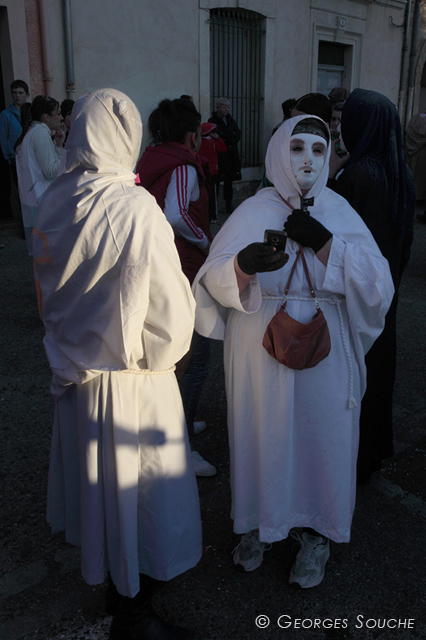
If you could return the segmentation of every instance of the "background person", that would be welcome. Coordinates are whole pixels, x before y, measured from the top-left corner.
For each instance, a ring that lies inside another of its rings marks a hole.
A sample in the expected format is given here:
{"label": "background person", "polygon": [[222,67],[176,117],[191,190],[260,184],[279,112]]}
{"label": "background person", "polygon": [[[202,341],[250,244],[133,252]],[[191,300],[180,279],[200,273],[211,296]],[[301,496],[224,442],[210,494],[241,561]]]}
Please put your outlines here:
{"label": "background person", "polygon": [[22,80],[14,80],[11,85],[11,90],[13,102],[5,109],[0,114],[0,145],[1,149],[0,158],[1,186],[1,207],[0,216],[5,219],[13,216],[10,200],[11,194],[11,177],[17,188],[17,177],[15,151],[15,144],[22,132],[21,117],[21,106],[26,103],[29,98],[29,91],[27,83]]}
{"label": "background person", "polygon": [[[184,273],[191,284],[208,254],[212,237],[210,230],[208,179],[209,171],[208,160],[198,154],[201,143],[201,116],[192,102],[185,97],[173,100],[163,100],[150,115],[148,124],[153,144],[147,147],[137,165],[137,171],[141,183],[155,198],[175,232],[175,241]],[[194,427],[195,417],[203,386],[209,372],[210,360],[210,341],[195,332],[191,347],[192,356],[189,368],[179,381],[190,442],[192,447],[194,432],[205,428],[205,423],[198,421]],[[192,456],[195,473],[200,476],[212,476],[216,474],[216,468],[209,463],[196,451],[192,449]]]}
{"label": "background person", "polygon": [[329,98],[320,93],[309,93],[298,99],[291,111],[291,116],[294,117],[298,115],[308,114],[315,115],[319,117],[330,126],[332,115],[332,103]]}
{"label": "background person", "polygon": [[340,129],[341,119],[341,113],[343,109],[345,103],[344,102],[339,102],[335,104],[333,104],[332,110],[332,114],[330,124],[330,130],[332,131],[336,131]]}
{"label": "background person", "polygon": [[210,203],[209,208],[211,222],[218,222],[217,190],[216,186],[219,181],[219,154],[226,152],[227,148],[222,138],[219,137],[216,131],[216,125],[207,122],[201,124],[201,142],[199,155],[205,158],[209,161],[210,178],[211,182],[209,191]]}
{"label": "background person", "polygon": [[334,191],[347,199],[370,230],[382,253],[389,263],[395,290],[395,296],[386,317],[384,330],[367,355],[367,390],[362,403],[360,423],[360,443],[358,461],[358,479],[360,483],[368,481],[372,473],[380,468],[382,460],[393,455],[393,394],[396,366],[396,319],[399,285],[409,258],[412,239],[415,208],[415,190],[412,175],[405,162],[401,123],[396,107],[389,99],[379,93],[358,88],[350,94],[342,110],[341,137],[344,146],[350,155],[342,161],[333,155],[330,164],[330,175],[334,177],[343,166],[337,180],[330,179],[329,185]]}
{"label": "background person", "polygon": [[71,120],[72,109],[75,102],[70,99],[65,99],[61,104],[61,114],[63,118],[65,129],[65,143],[68,136],[70,130]]}
{"label": "background person", "polygon": [[328,97],[329,99],[333,105],[345,101],[348,97],[350,93],[350,91],[345,87],[335,87],[329,92]]}
{"label": "background person", "polygon": [[[36,219],[41,198],[49,185],[57,175],[62,156],[65,133],[63,127],[63,120],[58,101],[50,97],[41,95],[35,97],[32,103],[24,105],[21,109],[22,119],[22,132],[15,144],[19,193],[21,204],[25,238],[29,254],[32,255],[31,235]],[[52,131],[55,132],[55,141],[52,140]]]}
{"label": "background person", "polygon": [[7,108],[0,113],[0,143],[3,156],[8,163],[10,167],[15,184],[17,185],[17,179],[15,153],[15,145],[22,132],[21,115],[21,107],[29,100],[29,89],[27,83],[22,80],[14,80],[11,84],[11,90],[13,101]]}
{"label": "background person", "polygon": [[[322,120],[311,116],[299,116],[285,121],[270,140],[266,156],[267,176],[275,186],[263,189],[240,205],[214,238],[209,256],[196,278],[193,289],[197,303],[196,328],[201,334],[224,340],[224,358],[231,468],[232,512],[235,533],[244,535],[234,551],[234,562],[251,571],[260,566],[266,545],[286,538],[296,528],[304,529],[293,533],[302,545],[291,571],[289,581],[303,588],[314,587],[322,581],[330,550],[329,540],[348,543],[355,501],[360,402],[366,386],[364,356],[383,328],[385,314],[391,302],[393,287],[388,265],[363,221],[345,200],[326,188],[330,150],[329,129]],[[331,341],[330,354],[314,367],[298,370],[284,366],[270,355],[261,344],[268,325],[286,299],[288,315],[302,323],[308,323],[316,312],[301,259],[297,262],[289,294],[285,295],[286,286],[301,245],[317,300],[327,322]],[[265,229],[281,230],[284,226],[288,234],[287,246],[288,262],[279,259],[280,252],[268,253],[263,241]],[[301,203],[311,199],[308,213],[300,209]]]}
{"label": "background person", "polygon": [[139,112],[127,95],[113,89],[101,89],[79,99],[74,106],[63,171],[46,192],[41,205],[34,234],[34,259],[40,311],[46,328],[44,343],[52,374],[52,393],[56,401],[48,489],[48,519],[54,532],[65,530],[67,542],[80,546],[82,574],[88,585],[101,584],[108,570],[119,595],[110,635],[111,640],[194,638],[189,634],[162,621],[152,609],[151,599],[161,581],[166,581],[194,566],[201,556],[201,528],[197,487],[189,455],[182,404],[175,374],[175,365],[188,350],[193,331],[194,303],[186,277],[182,274],[170,226],[155,201],[146,191],[135,185],[134,169],[140,149],[142,126]]}
{"label": "background person", "polygon": [[223,182],[223,196],[225,201],[226,213],[230,214],[233,210],[232,202],[233,198],[233,181],[241,180],[241,163],[237,145],[241,138],[241,132],[236,122],[229,112],[230,106],[230,102],[226,97],[221,97],[216,102],[216,109],[208,121],[216,125],[218,134],[225,143],[227,147],[227,152],[219,155],[219,180],[216,184],[218,194],[220,183]]}
{"label": "background person", "polygon": [[297,102],[297,98],[291,98],[284,101],[281,106],[282,107],[283,117],[282,121],[277,124],[274,128],[272,132],[272,136],[278,128],[282,123],[284,121],[292,117],[291,114],[292,109],[293,109]]}
{"label": "background person", "polygon": [[348,152],[341,148],[340,134],[341,126],[341,115],[345,102],[338,102],[333,105],[331,120],[330,125],[331,136],[334,143],[334,148],[335,152],[338,156],[342,158],[346,156]]}

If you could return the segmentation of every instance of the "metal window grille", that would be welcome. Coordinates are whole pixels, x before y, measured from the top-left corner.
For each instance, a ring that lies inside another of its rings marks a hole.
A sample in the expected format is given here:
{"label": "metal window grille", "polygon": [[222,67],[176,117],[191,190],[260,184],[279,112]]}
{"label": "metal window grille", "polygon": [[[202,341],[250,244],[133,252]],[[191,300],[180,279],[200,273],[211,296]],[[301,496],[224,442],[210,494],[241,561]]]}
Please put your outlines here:
{"label": "metal window grille", "polygon": [[325,65],[329,65],[334,66],[343,67],[345,63],[345,45],[340,44],[326,41],[319,41],[318,58],[318,64]]}
{"label": "metal window grille", "polygon": [[262,91],[263,53],[263,41],[264,29],[262,16],[254,12],[240,9],[212,9],[210,13],[211,109],[215,110],[216,100],[220,97],[226,97],[231,101],[230,112],[236,121],[242,132],[239,150],[243,167],[258,166],[262,164],[261,145],[261,123],[263,98]]}

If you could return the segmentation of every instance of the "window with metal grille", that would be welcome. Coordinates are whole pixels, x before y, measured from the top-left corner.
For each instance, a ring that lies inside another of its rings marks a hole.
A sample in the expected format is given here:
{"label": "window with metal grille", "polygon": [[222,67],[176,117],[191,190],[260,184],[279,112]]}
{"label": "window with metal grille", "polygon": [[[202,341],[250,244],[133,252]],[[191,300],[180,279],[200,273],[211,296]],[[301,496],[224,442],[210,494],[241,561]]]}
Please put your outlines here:
{"label": "window with metal grille", "polygon": [[345,63],[345,46],[341,44],[325,41],[319,41],[318,58],[318,64],[323,65],[329,65],[334,66],[343,67]]}
{"label": "window with metal grille", "polygon": [[230,112],[242,131],[242,137],[239,145],[242,167],[260,166],[263,160],[261,152],[261,129],[263,98],[262,90],[263,70],[263,40],[264,28],[262,16],[252,11],[226,8],[227,9],[212,9],[210,13],[211,111],[215,110],[216,101],[220,96],[230,99]]}

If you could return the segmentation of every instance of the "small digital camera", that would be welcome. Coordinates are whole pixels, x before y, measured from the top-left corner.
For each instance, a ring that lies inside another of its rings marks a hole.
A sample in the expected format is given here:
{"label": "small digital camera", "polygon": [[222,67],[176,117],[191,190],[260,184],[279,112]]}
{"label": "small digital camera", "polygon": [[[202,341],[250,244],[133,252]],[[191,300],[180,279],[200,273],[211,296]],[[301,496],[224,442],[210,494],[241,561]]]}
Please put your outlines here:
{"label": "small digital camera", "polygon": [[274,246],[278,250],[285,251],[287,239],[287,233],[284,231],[275,230],[267,229],[264,233],[264,245],[270,245]]}

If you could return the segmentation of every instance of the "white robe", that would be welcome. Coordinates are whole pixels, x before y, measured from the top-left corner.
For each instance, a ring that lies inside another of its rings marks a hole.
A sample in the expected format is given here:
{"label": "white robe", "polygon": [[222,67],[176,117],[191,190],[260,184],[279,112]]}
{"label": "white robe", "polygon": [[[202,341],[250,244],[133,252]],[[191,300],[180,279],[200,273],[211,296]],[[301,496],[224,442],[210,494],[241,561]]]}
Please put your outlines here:
{"label": "white robe", "polygon": [[[282,229],[290,211],[274,188],[264,189],[241,205],[231,216],[214,239],[209,256],[194,282],[193,289],[197,303],[196,330],[202,335],[224,340],[224,359],[228,412],[228,424],[231,468],[232,512],[235,533],[243,533],[259,528],[261,541],[272,542],[284,539],[293,527],[311,527],[336,542],[349,542],[356,491],[356,467],[360,402],[366,385],[364,356],[383,329],[384,318],[393,296],[393,287],[388,265],[364,223],[345,200],[325,187],[325,174],[314,191],[315,203],[309,212],[334,234],[327,268],[308,247],[304,249],[311,280],[329,327],[332,347],[329,356],[314,368],[297,371],[280,364],[263,349],[262,341],[267,325],[284,300],[284,291],[299,245],[292,240],[287,241],[288,263],[278,271],[257,274],[240,297],[234,267],[234,258],[238,252],[252,242],[262,242],[265,229]],[[289,315],[302,322],[311,321],[315,311],[300,259],[290,289],[287,305]],[[296,208],[299,197],[290,177],[285,188],[279,184],[283,197],[290,198]],[[284,148],[286,134],[281,131],[282,140],[275,141],[277,149]],[[288,131],[301,117],[281,126]],[[279,183],[279,176],[274,174],[274,184]]]}
{"label": "white robe", "polygon": [[51,137],[51,131],[45,123],[34,121],[25,135],[17,150],[16,159],[19,193],[24,228],[27,245],[30,255],[32,255],[31,240],[31,235],[38,212],[38,207],[43,194],[56,176],[60,165],[63,149],[54,144]]}
{"label": "white robe", "polygon": [[120,92],[106,89],[76,101],[62,173],[45,193],[33,237],[36,281],[40,308],[46,331],[44,344],[53,374],[52,389],[56,402],[49,476],[47,516],[54,532],[65,529],[67,541],[82,547],[82,575],[90,585],[102,583],[108,569],[120,593],[133,598],[139,590],[139,572],[166,581],[194,566],[201,556],[201,525],[196,480],[191,463],[182,403],[173,365],[189,350],[193,329],[195,303],[187,280],[181,270],[172,229],[152,196],[135,184],[132,169],[138,156],[142,130],[139,114],[133,104]]}

